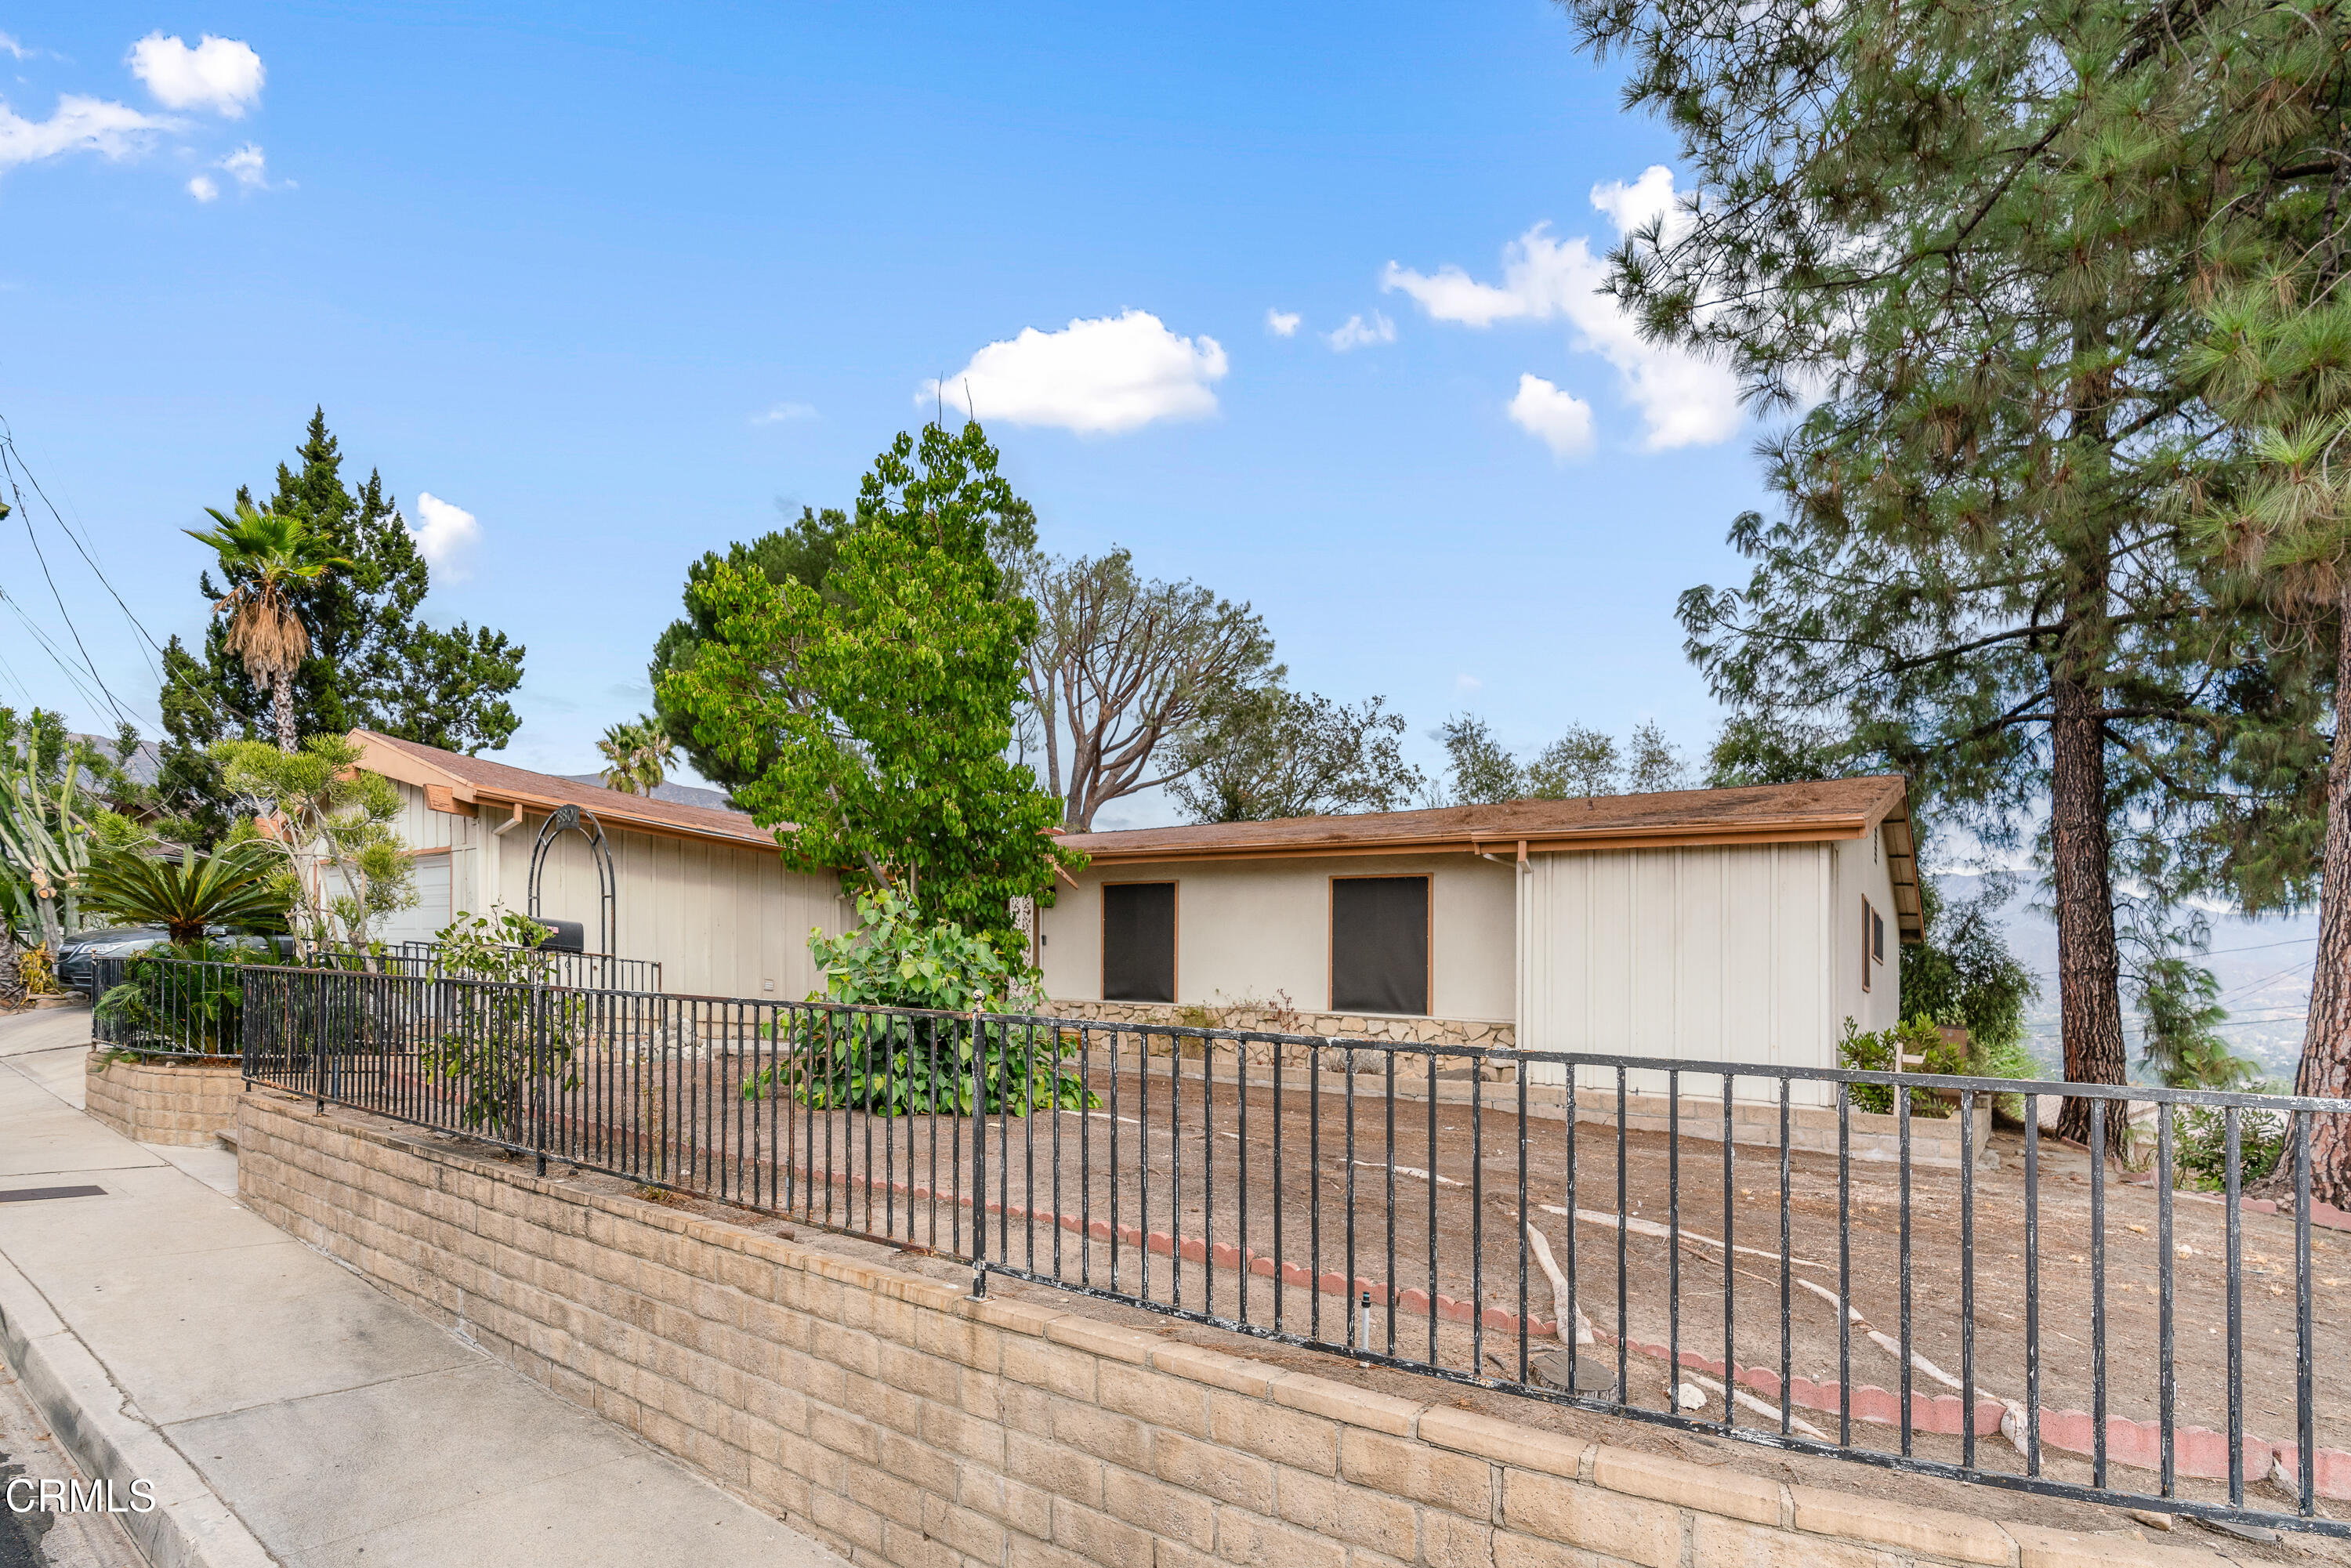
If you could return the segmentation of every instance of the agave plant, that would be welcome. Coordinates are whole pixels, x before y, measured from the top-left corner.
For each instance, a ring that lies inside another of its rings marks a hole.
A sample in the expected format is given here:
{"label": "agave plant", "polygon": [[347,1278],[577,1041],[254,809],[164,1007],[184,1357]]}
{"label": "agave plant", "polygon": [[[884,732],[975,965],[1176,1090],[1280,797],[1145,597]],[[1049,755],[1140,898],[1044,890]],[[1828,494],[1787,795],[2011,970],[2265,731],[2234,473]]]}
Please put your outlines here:
{"label": "agave plant", "polygon": [[84,907],[129,924],[162,926],[176,947],[200,943],[208,927],[274,925],[282,921],[289,903],[273,858],[250,847],[234,847],[208,856],[190,850],[176,861],[128,847],[100,852],[82,881]]}
{"label": "agave plant", "polygon": [[60,775],[45,783],[36,760],[34,743],[29,737],[0,751],[0,863],[8,871],[0,895],[19,906],[13,912],[35,941],[55,956],[66,934],[78,925],[75,887],[89,861],[89,834],[96,807],[80,786],[78,758],[68,758]]}

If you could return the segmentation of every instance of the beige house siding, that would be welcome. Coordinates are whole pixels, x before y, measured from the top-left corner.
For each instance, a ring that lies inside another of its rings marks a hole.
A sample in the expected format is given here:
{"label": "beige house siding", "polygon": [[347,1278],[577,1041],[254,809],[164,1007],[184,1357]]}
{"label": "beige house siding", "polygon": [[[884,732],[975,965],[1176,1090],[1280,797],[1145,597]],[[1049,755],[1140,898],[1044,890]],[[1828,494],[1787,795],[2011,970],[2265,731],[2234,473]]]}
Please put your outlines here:
{"label": "beige house siding", "polygon": [[1176,1000],[1178,1006],[1223,1007],[1286,996],[1291,1008],[1311,1014],[1330,1009],[1330,882],[1334,876],[1425,875],[1431,877],[1430,1017],[1451,1019],[1507,1022],[1513,1016],[1516,950],[1511,867],[1466,856],[1354,856],[1087,868],[1042,915],[1042,965],[1048,994],[1058,1001],[1102,1001],[1102,885],[1107,882],[1173,882],[1177,884]]}
{"label": "beige house siding", "polygon": [[[834,877],[789,873],[772,848],[668,837],[606,824],[615,878],[618,956],[660,961],[664,989],[676,993],[798,1000],[821,983],[806,946],[810,927],[838,932],[852,915]],[[547,815],[533,811],[502,835],[492,831],[510,818],[503,809],[477,816],[431,810],[419,786],[395,783],[403,800],[399,829],[413,853],[450,853],[453,912],[527,911],[530,853]],[[586,838],[568,831],[551,844],[542,879],[542,915],[582,922],[590,949],[598,945],[601,928],[598,879]],[[431,936],[397,922],[385,935],[394,939]]]}
{"label": "beige house siding", "polygon": [[[1843,922],[1836,949],[1838,1009],[1830,1020],[1839,1035],[1848,1016],[1861,1031],[1870,1032],[1893,1027],[1900,1021],[1900,947],[1894,914],[1892,878],[1878,835],[1865,841],[1849,841],[1834,844],[1836,881],[1836,920]],[[1868,984],[1865,988],[1862,978],[1865,958],[1861,930],[1863,899],[1886,923],[1883,962],[1867,958]]]}
{"label": "beige house siding", "polygon": [[[1522,925],[1527,954],[1519,1030],[1523,1048],[1796,1067],[1836,1066],[1835,1044],[1849,1016],[1863,1029],[1886,1028],[1898,1013],[1899,958],[1889,871],[1870,841],[1535,855],[1526,877]],[[1886,958],[1862,990],[1861,899],[1865,895],[1887,921]],[[1579,1085],[1614,1091],[1613,1070],[1584,1069]],[[1635,1072],[1630,1086],[1640,1092],[1663,1092],[1663,1073]],[[1799,1103],[1823,1103],[1826,1091],[1799,1083]],[[1761,1080],[1738,1085],[1741,1096],[1777,1093]],[[1718,1084],[1684,1082],[1685,1092],[1718,1093]],[[1535,1068],[1531,1080],[1557,1082],[1560,1073]]]}

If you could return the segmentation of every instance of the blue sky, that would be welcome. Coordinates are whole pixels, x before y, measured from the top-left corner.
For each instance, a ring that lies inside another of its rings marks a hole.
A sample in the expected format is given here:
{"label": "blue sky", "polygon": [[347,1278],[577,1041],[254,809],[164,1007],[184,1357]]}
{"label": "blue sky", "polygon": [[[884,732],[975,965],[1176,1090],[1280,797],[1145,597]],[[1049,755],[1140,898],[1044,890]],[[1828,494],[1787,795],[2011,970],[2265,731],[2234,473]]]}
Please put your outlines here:
{"label": "blue sky", "polygon": [[[1595,256],[1667,192],[1670,140],[1618,111],[1615,73],[1579,57],[1562,13],[1534,0],[1459,6],[788,6],[85,5],[0,15],[0,404],[25,458],[156,634],[199,630],[201,548],[178,532],[287,455],[319,402],[359,475],[378,466],[411,520],[450,543],[426,614],[499,626],[529,646],[513,762],[584,771],[601,727],[646,706],[643,667],[693,556],[773,526],[777,503],[841,504],[935,379],[968,392],[1057,553],[1131,546],[1142,570],[1254,601],[1300,685],[1351,700],[1384,695],[1412,721],[1416,756],[1448,713],[1475,710],[1528,750],[1574,721],[1621,733],[1649,717],[1696,747],[1719,722],[1670,616],[1681,589],[1743,575],[1721,540],[1733,515],[1761,501],[1751,441],[1719,371],[1647,351],[1590,290]],[[110,688],[152,719],[154,677],[106,593],[52,531],[43,536],[61,593]],[[40,701],[93,727],[103,717],[2,610],[0,702]],[[54,635],[60,624],[17,518],[0,529],[0,584]]]}

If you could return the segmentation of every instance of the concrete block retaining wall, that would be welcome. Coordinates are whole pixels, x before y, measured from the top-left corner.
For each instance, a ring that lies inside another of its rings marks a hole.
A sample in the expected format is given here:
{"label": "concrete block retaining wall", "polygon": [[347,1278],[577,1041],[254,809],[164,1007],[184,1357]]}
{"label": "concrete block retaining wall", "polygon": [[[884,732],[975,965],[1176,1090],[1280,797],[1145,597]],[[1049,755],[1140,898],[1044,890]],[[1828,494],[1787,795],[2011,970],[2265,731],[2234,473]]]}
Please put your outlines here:
{"label": "concrete block retaining wall", "polygon": [[222,1134],[235,1130],[243,1087],[240,1063],[237,1060],[175,1061],[159,1057],[122,1058],[103,1049],[92,1049],[86,1064],[86,1109],[108,1127],[141,1142],[177,1146],[208,1146]]}
{"label": "concrete block retaining wall", "polygon": [[651,1202],[585,1191],[340,1113],[318,1117],[301,1102],[259,1089],[243,1098],[238,1135],[240,1189],[254,1208],[565,1396],[610,1417],[861,1563],[904,1568],[1206,1568],[1216,1562],[1345,1568],[1526,1568],[2009,1565],[2017,1568],[2220,1565],[2213,1553],[1986,1521],[1763,1479],[1537,1431],[1456,1407],[1434,1384],[1429,1401],[1398,1398],[1028,1301],[973,1301],[956,1286],[866,1264]]}

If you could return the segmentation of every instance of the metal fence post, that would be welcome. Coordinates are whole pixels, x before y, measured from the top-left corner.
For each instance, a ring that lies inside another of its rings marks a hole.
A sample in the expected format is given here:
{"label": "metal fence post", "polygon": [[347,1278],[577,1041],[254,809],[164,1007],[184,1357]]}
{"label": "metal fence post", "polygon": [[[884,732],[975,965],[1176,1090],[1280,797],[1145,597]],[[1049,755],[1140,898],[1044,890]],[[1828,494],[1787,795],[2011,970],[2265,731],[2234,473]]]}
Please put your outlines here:
{"label": "metal fence post", "polygon": [[971,1040],[974,1091],[971,1115],[973,1133],[973,1263],[972,1299],[984,1300],[987,1294],[986,1246],[986,1178],[985,1135],[987,1124],[985,1051],[978,1009],[971,1014]]}

